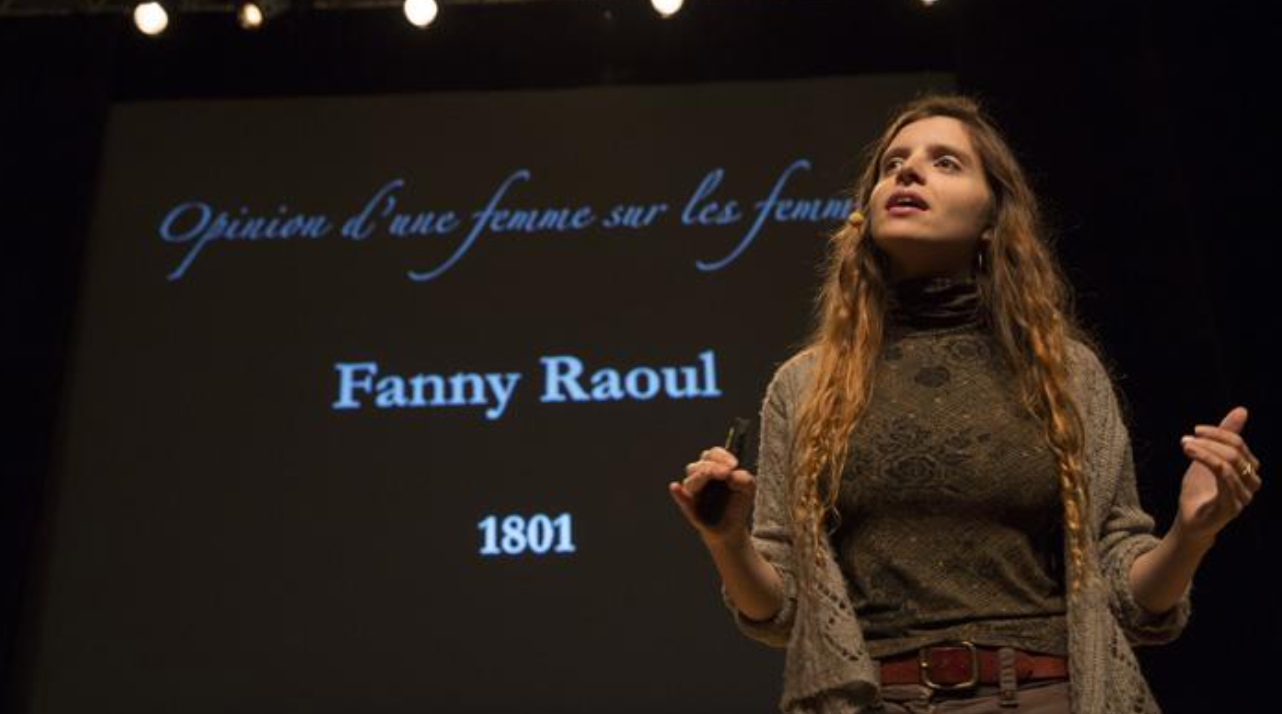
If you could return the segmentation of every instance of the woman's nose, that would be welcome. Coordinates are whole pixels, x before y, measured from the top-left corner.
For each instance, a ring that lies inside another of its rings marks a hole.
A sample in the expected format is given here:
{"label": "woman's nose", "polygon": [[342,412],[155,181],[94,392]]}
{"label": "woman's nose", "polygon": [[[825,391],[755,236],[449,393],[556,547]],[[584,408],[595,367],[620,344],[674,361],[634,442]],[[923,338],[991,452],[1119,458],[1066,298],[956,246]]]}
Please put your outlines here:
{"label": "woman's nose", "polygon": [[905,160],[896,175],[896,179],[897,183],[910,183],[914,181],[921,183],[921,175],[916,168],[916,163]]}

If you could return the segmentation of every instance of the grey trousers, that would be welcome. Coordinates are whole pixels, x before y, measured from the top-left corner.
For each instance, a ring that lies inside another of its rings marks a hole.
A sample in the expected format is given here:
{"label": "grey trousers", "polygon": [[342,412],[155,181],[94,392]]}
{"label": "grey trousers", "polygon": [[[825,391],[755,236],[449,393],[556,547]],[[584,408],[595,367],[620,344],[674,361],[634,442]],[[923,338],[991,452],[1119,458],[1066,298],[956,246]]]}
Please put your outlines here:
{"label": "grey trousers", "polygon": [[1069,714],[1070,707],[1068,679],[1021,682],[1015,693],[1015,701],[1002,704],[998,685],[982,685],[966,693],[941,693],[919,684],[892,685],[881,687],[882,702],[881,708],[874,707],[870,711],[888,714],[1037,714]]}

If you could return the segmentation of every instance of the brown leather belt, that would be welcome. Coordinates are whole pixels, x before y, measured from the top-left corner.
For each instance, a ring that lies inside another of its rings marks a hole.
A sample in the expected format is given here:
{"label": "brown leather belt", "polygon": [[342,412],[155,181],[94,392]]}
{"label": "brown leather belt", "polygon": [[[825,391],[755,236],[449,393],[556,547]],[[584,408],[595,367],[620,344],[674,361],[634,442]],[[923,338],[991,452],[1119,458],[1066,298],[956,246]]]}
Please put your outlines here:
{"label": "brown leather belt", "polygon": [[[967,641],[924,647],[916,653],[887,658],[881,662],[881,681],[883,685],[906,684],[923,684],[934,689],[944,690],[965,689],[981,684],[999,684],[1001,671],[997,648],[979,647]],[[1037,654],[1015,650],[1014,669],[1018,681],[1068,677],[1068,665],[1065,657]]]}

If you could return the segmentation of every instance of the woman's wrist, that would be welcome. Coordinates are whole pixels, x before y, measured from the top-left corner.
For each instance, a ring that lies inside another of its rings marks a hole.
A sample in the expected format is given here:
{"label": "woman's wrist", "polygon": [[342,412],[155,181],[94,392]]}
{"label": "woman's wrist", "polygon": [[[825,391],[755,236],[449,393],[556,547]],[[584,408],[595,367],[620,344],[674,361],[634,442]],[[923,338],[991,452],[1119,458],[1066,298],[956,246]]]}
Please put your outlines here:
{"label": "woman's wrist", "polygon": [[1206,533],[1198,533],[1189,531],[1186,527],[1182,527],[1177,517],[1166,535],[1172,548],[1181,552],[1195,553],[1200,556],[1205,554],[1215,544],[1218,534],[1214,532]]}
{"label": "woman's wrist", "polygon": [[1175,606],[1193,578],[1203,558],[1215,541],[1215,534],[1193,533],[1182,527],[1177,520],[1155,547],[1137,557],[1132,563],[1129,582],[1133,599],[1148,613],[1158,615],[1165,613]]}
{"label": "woman's wrist", "polygon": [[750,542],[750,535],[749,530],[745,527],[722,533],[714,533],[707,531],[699,532],[705,545],[710,551],[719,552],[734,552],[743,550]]}

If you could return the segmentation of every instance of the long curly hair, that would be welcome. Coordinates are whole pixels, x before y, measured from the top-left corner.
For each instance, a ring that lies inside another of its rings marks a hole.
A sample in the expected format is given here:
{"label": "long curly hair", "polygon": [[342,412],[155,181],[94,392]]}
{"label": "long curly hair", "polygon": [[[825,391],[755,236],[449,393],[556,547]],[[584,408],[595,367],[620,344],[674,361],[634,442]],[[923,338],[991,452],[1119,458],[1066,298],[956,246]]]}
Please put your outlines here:
{"label": "long curly hair", "polygon": [[[866,164],[850,195],[854,207],[868,207],[884,153],[899,131],[912,122],[939,115],[960,120],[979,156],[993,199],[991,233],[983,259],[987,266],[975,275],[981,305],[998,344],[998,351],[1016,375],[1021,406],[1039,423],[1057,463],[1057,477],[1072,573],[1069,586],[1074,593],[1091,574],[1087,572],[1087,495],[1083,469],[1084,433],[1081,415],[1069,391],[1067,361],[1068,339],[1076,339],[1098,353],[1097,344],[1077,323],[1071,290],[1052,253],[1036,198],[1009,145],[976,99],[959,95],[932,94],[918,97],[901,108],[882,134],[867,150]],[[820,567],[820,539],[830,537],[829,525],[837,520],[836,503],[853,431],[871,396],[873,371],[883,343],[887,306],[888,257],[873,241],[870,223],[857,210],[846,223],[830,233],[824,280],[815,301],[814,326],[801,351],[814,353],[813,387],[800,407],[792,445],[797,458],[787,485],[794,542],[805,544],[814,557],[809,566]],[[812,583],[805,558],[800,558],[803,582]]]}

